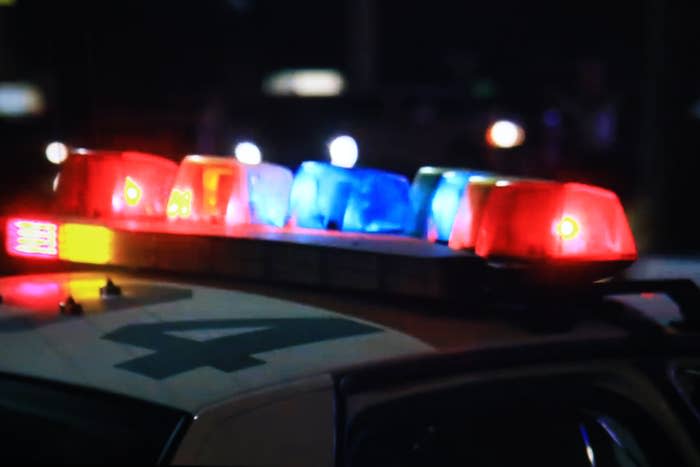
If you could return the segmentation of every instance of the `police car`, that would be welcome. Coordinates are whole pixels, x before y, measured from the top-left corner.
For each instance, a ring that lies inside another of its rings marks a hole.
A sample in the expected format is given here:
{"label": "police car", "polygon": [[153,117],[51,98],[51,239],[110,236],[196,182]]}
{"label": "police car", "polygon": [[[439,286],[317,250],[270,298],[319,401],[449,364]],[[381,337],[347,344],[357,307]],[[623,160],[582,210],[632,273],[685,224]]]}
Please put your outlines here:
{"label": "police car", "polygon": [[296,173],[272,164],[250,166],[222,156],[187,156],[178,165],[144,153],[81,151],[66,158],[50,213],[15,213],[4,220],[5,270],[14,273],[0,278],[0,401],[3,459],[24,462],[354,466],[377,465],[700,465],[700,345],[695,337],[700,294],[694,281],[679,279],[651,280],[625,276],[624,271],[638,256],[622,207],[613,192],[586,185],[521,179],[454,168],[424,168],[412,180],[379,170],[344,168],[318,162],[303,163]]}

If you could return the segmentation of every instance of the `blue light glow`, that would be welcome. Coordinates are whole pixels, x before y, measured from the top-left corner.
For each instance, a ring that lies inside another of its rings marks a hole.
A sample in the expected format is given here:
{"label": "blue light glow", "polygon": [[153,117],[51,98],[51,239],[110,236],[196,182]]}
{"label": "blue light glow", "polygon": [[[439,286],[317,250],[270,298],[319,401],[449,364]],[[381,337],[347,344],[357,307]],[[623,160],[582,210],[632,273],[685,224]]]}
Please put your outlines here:
{"label": "blue light glow", "polygon": [[310,228],[335,229],[344,231],[405,233],[412,220],[412,211],[410,202],[408,181],[403,176],[372,169],[347,169],[320,162],[308,161],[301,165],[294,179],[291,192],[290,213],[298,226]]}
{"label": "blue light glow", "polygon": [[287,168],[276,164],[261,163],[257,165],[247,166],[249,198],[251,213],[251,219],[253,223],[267,224],[282,227],[286,224],[290,194],[293,178],[291,171]]}
{"label": "blue light glow", "polygon": [[409,232],[410,235],[418,237],[425,237],[428,218],[434,194],[443,173],[456,169],[451,168],[433,167],[421,167],[415,176],[411,186],[410,193],[412,208],[415,215],[414,220]]}
{"label": "blue light glow", "polygon": [[471,177],[489,177],[488,173],[465,170],[454,170],[443,173],[438,183],[430,205],[430,211],[428,216],[426,229],[430,228],[434,228],[436,232],[436,240],[444,242],[448,241],[452,227],[459,205],[461,199],[469,182]]}

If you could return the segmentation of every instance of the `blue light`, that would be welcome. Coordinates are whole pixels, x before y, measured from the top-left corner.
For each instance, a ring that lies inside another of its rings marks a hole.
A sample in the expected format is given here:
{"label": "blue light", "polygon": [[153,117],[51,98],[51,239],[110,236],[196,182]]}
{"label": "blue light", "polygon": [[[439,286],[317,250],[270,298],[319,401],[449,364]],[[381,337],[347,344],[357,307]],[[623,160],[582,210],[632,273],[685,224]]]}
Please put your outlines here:
{"label": "blue light", "polygon": [[456,169],[452,168],[434,167],[421,167],[416,174],[412,183],[410,191],[410,195],[412,207],[414,214],[414,221],[408,233],[413,236],[420,237],[425,237],[427,228],[428,219],[434,194],[443,173]]}
{"label": "blue light", "polygon": [[471,177],[488,177],[489,173],[466,170],[454,170],[443,173],[438,183],[431,201],[426,228],[430,234],[432,230],[437,241],[447,242],[449,237],[460,202]]}
{"label": "blue light", "polygon": [[262,163],[257,165],[250,165],[246,166],[248,178],[249,199],[251,211],[251,221],[254,223],[274,225],[280,227],[285,225],[287,218],[291,188],[293,179],[292,172],[287,168],[276,164]]}
{"label": "blue light", "polygon": [[294,179],[291,192],[290,213],[296,224],[302,227],[362,232],[383,232],[404,233],[410,225],[412,218],[408,181],[403,176],[372,169],[350,169],[338,167],[325,163],[310,161],[301,165]]}

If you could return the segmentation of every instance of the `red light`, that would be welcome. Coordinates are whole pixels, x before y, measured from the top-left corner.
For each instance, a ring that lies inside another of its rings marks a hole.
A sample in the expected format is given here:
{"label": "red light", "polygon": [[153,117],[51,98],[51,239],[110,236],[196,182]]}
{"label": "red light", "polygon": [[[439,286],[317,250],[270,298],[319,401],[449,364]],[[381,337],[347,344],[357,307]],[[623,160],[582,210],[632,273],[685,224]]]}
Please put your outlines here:
{"label": "red light", "polygon": [[15,256],[19,256],[41,258],[56,258],[58,254],[58,229],[56,224],[49,222],[33,220],[19,219],[8,219],[6,226],[6,250],[8,254]]}
{"label": "red light", "polygon": [[250,222],[250,215],[247,174],[245,166],[232,158],[222,157],[191,155],[184,158],[180,165],[168,202],[167,211],[168,218],[172,220],[183,219],[216,223],[239,224]]}
{"label": "red light", "polygon": [[562,183],[535,181],[520,181],[501,186],[496,184],[491,191],[485,205],[475,244],[476,254],[487,258],[506,257],[533,260],[552,259],[571,259],[601,261],[624,261],[637,259],[637,250],[625,214],[617,196],[613,192],[598,187],[575,183]]}
{"label": "red light", "polygon": [[62,168],[56,194],[56,212],[61,214],[100,218],[121,217],[164,217],[168,197],[178,167],[176,163],[163,157],[136,152],[94,151],[81,150],[70,154]]}

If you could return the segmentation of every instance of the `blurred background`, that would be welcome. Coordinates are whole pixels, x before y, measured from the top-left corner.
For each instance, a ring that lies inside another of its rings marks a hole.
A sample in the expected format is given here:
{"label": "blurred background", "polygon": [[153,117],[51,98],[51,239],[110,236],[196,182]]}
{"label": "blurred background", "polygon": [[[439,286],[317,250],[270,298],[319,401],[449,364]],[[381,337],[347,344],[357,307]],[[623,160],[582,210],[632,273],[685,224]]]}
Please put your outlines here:
{"label": "blurred background", "polygon": [[0,211],[36,205],[49,196],[57,167],[47,160],[44,149],[52,141],[96,149],[139,149],[179,159],[186,153],[232,155],[238,142],[254,142],[265,160],[295,167],[304,159],[328,160],[328,144],[336,135],[351,135],[359,148],[359,165],[379,167],[412,176],[421,165],[443,165],[495,170],[505,173],[589,182],[611,188],[620,194],[642,252],[698,253],[695,219],[699,198],[694,185],[700,146],[700,41],[697,36],[697,13],[688,2],[588,2],[581,4],[503,0],[488,2],[399,2],[372,0],[302,1],[222,0],[190,1],[76,1],[0,0]]}

